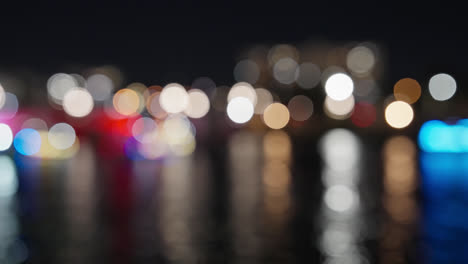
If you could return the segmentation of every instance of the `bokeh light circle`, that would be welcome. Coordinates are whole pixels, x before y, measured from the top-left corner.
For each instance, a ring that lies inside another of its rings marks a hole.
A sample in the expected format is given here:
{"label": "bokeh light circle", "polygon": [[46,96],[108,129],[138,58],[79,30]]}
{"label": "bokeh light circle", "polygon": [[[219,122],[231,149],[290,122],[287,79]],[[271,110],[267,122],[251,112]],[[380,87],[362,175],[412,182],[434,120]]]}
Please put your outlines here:
{"label": "bokeh light circle", "polygon": [[126,88],[120,90],[114,95],[113,100],[113,104],[116,111],[120,114],[126,116],[131,116],[137,114],[138,111],[140,106],[140,96],[134,90]]}
{"label": "bokeh light circle", "polygon": [[284,105],[280,103],[274,103],[270,105],[265,109],[263,116],[264,123],[269,127],[273,129],[280,129],[284,127],[288,124],[290,118],[290,114],[288,108]]}
{"label": "bokeh light circle", "polygon": [[373,68],[375,64],[376,60],[374,53],[370,48],[361,45],[356,47],[355,47],[348,52],[346,62],[348,68],[354,73],[359,75],[368,74]]}
{"label": "bokeh light circle", "polygon": [[353,208],[357,202],[357,196],[353,190],[349,187],[344,185],[334,185],[327,189],[324,196],[324,200],[327,207],[334,211],[339,212],[345,212]]}
{"label": "bokeh light circle", "polygon": [[48,141],[50,145],[59,150],[64,150],[70,148],[75,142],[76,138],[76,134],[74,128],[68,124],[64,123],[58,123],[51,127],[48,134]]}
{"label": "bokeh light circle", "polygon": [[273,70],[273,75],[275,79],[279,82],[283,84],[290,84],[294,83],[297,79],[299,75],[298,66],[297,62],[294,59],[287,57],[279,59],[274,65]]}
{"label": "bokeh light circle", "polygon": [[252,117],[254,113],[254,107],[252,103],[248,98],[242,97],[236,97],[232,99],[228,102],[227,109],[227,114],[232,122],[240,124],[248,122]]}
{"label": "bokeh light circle", "polygon": [[19,131],[14,138],[14,139],[13,143],[16,150],[18,152],[23,155],[28,156],[38,153],[40,149],[41,145],[41,137],[38,131],[34,129],[28,128]]}
{"label": "bokeh light circle", "polygon": [[114,89],[114,85],[111,79],[107,76],[103,74],[94,74],[90,76],[89,76],[87,80],[87,88],[91,94],[95,101],[105,101],[109,99],[110,99],[112,92]]}
{"label": "bokeh light circle", "polygon": [[328,96],[325,98],[324,107],[325,114],[331,118],[339,120],[342,120],[347,118],[351,115],[355,105],[355,101],[354,96],[350,95],[347,99],[339,101],[335,100],[334,100]]}
{"label": "bokeh light circle", "polygon": [[398,128],[402,128],[406,127],[412,122],[414,115],[412,107],[407,103],[402,101],[396,101],[391,103],[386,107],[385,112],[385,118],[387,122],[391,127]]}
{"label": "bokeh light circle", "polygon": [[400,80],[394,85],[394,95],[396,100],[407,102],[408,104],[412,104],[414,103],[420,98],[421,94],[421,87],[419,83],[415,80],[410,78],[404,78]]}
{"label": "bokeh light circle", "polygon": [[457,85],[455,79],[451,76],[447,74],[443,73],[441,73],[433,76],[429,81],[429,90],[430,94],[435,100],[440,101],[444,101],[449,99],[452,98],[455,93],[457,89]]}
{"label": "bokeh light circle", "polygon": [[151,133],[156,133],[157,131],[157,126],[156,121],[152,119],[147,117],[143,117],[138,119],[133,123],[132,130],[132,134],[134,138],[138,141],[142,143],[146,143],[148,139],[147,135]]}
{"label": "bokeh light circle", "polygon": [[0,151],[4,151],[10,148],[11,145],[13,141],[13,134],[11,128],[6,124],[0,123]]}
{"label": "bokeh light circle", "polygon": [[172,83],[165,86],[161,92],[159,99],[161,107],[168,113],[179,113],[184,111],[187,107],[189,103],[189,99],[188,94],[184,87],[181,84]]}
{"label": "bokeh light circle", "polygon": [[273,103],[273,95],[267,90],[263,88],[256,88],[255,91],[257,99],[257,102],[255,106],[255,114],[263,114],[264,111],[266,107]]}
{"label": "bokeh light circle", "polygon": [[67,92],[63,99],[63,107],[65,112],[69,115],[73,117],[84,117],[90,114],[94,107],[94,103],[93,98],[89,92],[85,89],[77,88]]}
{"label": "bokeh light circle", "polygon": [[47,90],[49,95],[56,104],[61,104],[64,99],[65,95],[70,91],[74,89],[79,86],[77,80],[71,75],[63,73],[58,73],[53,75],[48,79],[47,84]]}
{"label": "bokeh light circle", "polygon": [[242,60],[237,63],[234,69],[234,77],[237,82],[247,82],[253,84],[255,84],[259,78],[260,72],[258,65],[253,61],[248,59],[244,60]]}
{"label": "bokeh light circle", "polygon": [[303,95],[299,95],[292,97],[288,104],[288,108],[292,119],[298,121],[304,121],[308,119],[312,116],[313,112],[313,104],[311,100],[307,97]]}
{"label": "bokeh light circle", "polygon": [[228,94],[227,102],[228,101],[229,102],[234,98],[238,97],[242,97],[247,98],[255,107],[257,100],[257,96],[254,88],[249,84],[245,82],[240,82],[233,85]]}
{"label": "bokeh light circle", "polygon": [[298,77],[296,81],[298,85],[302,88],[306,89],[310,89],[316,87],[320,82],[321,76],[321,72],[320,68],[316,65],[315,64],[306,62],[301,64],[298,69]]}
{"label": "bokeh light circle", "polygon": [[0,108],[0,119],[10,119],[14,117],[17,113],[18,112],[19,104],[17,97],[14,94],[7,92],[5,94],[5,100],[2,108]]}
{"label": "bokeh light circle", "polygon": [[351,118],[351,122],[352,120],[353,124],[359,127],[368,127],[374,123],[376,119],[376,110],[375,106],[370,103],[364,102],[359,102],[355,105]]}
{"label": "bokeh light circle", "polygon": [[202,90],[196,89],[192,89],[188,92],[189,102],[187,107],[184,111],[184,113],[188,116],[192,118],[201,118],[205,116],[208,112],[210,108],[210,102],[208,97]]}
{"label": "bokeh light circle", "polygon": [[334,100],[341,101],[346,99],[352,95],[354,88],[353,80],[347,75],[343,73],[338,73],[331,75],[327,80],[325,84],[325,90],[327,95]]}

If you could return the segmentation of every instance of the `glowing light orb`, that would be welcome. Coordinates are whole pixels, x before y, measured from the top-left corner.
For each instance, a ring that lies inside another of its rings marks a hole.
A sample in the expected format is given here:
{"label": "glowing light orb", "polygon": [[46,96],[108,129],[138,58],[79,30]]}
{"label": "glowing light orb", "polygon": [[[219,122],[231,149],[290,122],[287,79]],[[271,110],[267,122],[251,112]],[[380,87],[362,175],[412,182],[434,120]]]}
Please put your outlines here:
{"label": "glowing light orb", "polygon": [[76,138],[76,134],[74,128],[68,124],[64,123],[58,123],[51,127],[48,134],[48,142],[55,148],[59,150],[64,150],[70,148],[75,142]]}
{"label": "glowing light orb", "polygon": [[390,103],[385,110],[385,118],[387,122],[391,127],[398,128],[402,128],[406,127],[412,122],[414,115],[413,110],[409,104],[405,102],[401,101],[396,101],[391,103]]}
{"label": "glowing light orb", "polygon": [[152,116],[156,118],[161,119],[165,118],[167,116],[167,112],[161,107],[159,99],[160,95],[160,92],[153,92],[155,93],[151,94],[147,100],[146,105],[147,110]]}
{"label": "glowing light orb", "polygon": [[70,116],[79,118],[84,117],[90,114],[94,107],[94,103],[93,98],[89,92],[85,89],[77,88],[67,92],[63,99],[63,107],[65,112]]}
{"label": "glowing light orb", "polygon": [[0,123],[0,151],[4,151],[10,148],[11,145],[13,141],[13,134],[11,128],[6,124]]}
{"label": "glowing light orb", "polygon": [[298,71],[298,77],[296,81],[298,85],[302,88],[306,89],[310,89],[315,87],[319,84],[321,76],[321,72],[320,68],[316,65],[312,63],[303,63],[299,66]]}
{"label": "glowing light orb", "polygon": [[352,49],[348,52],[347,57],[346,63],[348,68],[354,73],[359,75],[363,75],[369,73],[373,68],[375,64],[376,60],[374,53],[371,49],[365,46],[357,46]]}
{"label": "glowing light orb", "polygon": [[290,117],[289,111],[287,107],[284,105],[280,103],[273,103],[266,108],[263,115],[263,119],[266,125],[271,128],[274,129],[280,129],[286,126],[289,121]]}
{"label": "glowing light orb", "polygon": [[138,94],[133,90],[127,88],[119,90],[114,96],[113,99],[113,104],[116,111],[120,114],[125,116],[129,116],[137,114],[140,104],[140,98]]}
{"label": "glowing light orb", "polygon": [[308,119],[312,116],[313,112],[313,104],[311,100],[307,97],[303,95],[298,95],[291,98],[291,99],[288,104],[288,108],[291,115],[291,118],[297,121],[304,121]]}
{"label": "glowing light orb", "polygon": [[263,88],[256,88],[255,91],[256,92],[257,102],[254,110],[255,114],[263,114],[264,111],[266,107],[273,103],[273,97],[271,93],[267,90]]}
{"label": "glowing light orb", "polygon": [[107,76],[103,74],[94,74],[90,76],[89,76],[87,80],[87,88],[91,94],[95,101],[104,101],[110,99],[112,91],[114,90],[114,85],[111,79]]}
{"label": "glowing light orb", "polygon": [[187,92],[184,87],[179,84],[172,83],[165,86],[161,92],[159,100],[161,106],[166,112],[171,113],[179,113],[184,111],[187,107],[189,103],[189,97]]}
{"label": "glowing light orb", "polygon": [[327,166],[335,171],[346,171],[351,169],[356,166],[359,159],[361,153],[361,149],[359,140],[355,134],[349,130],[340,128],[327,131],[325,135],[320,139],[319,146],[321,154]]}
{"label": "glowing light orb", "polygon": [[184,111],[184,113],[188,116],[192,118],[201,118],[205,116],[208,112],[210,108],[210,102],[208,97],[202,90],[196,89],[192,89],[188,92],[189,102],[189,103],[187,107]]}
{"label": "glowing light orb", "polygon": [[21,127],[22,129],[25,128],[31,128],[35,129],[39,131],[40,130],[47,131],[48,129],[47,123],[43,120],[39,118],[30,118],[23,123]]}
{"label": "glowing light orb", "polygon": [[455,79],[451,76],[447,74],[443,73],[442,73],[434,75],[430,80],[429,83],[429,91],[431,95],[435,100],[440,101],[444,101],[449,99],[452,98],[455,93],[457,89],[457,85]]}
{"label": "glowing light orb", "polygon": [[353,123],[354,124],[359,127],[368,127],[373,124],[376,119],[376,110],[375,106],[369,103],[365,102],[360,102],[355,105],[355,106],[354,110],[352,114],[351,119]]}
{"label": "glowing light orb", "polygon": [[30,128],[26,128],[19,131],[14,138],[14,139],[13,143],[16,150],[18,152],[23,155],[28,156],[35,154],[40,151],[41,143],[41,137],[38,131],[35,130]]}
{"label": "glowing light orb", "polygon": [[147,117],[143,117],[138,119],[134,122],[134,123],[132,127],[132,134],[134,138],[138,141],[142,143],[146,143],[148,139],[148,137],[144,137],[150,133],[152,133],[156,132],[157,128],[157,124],[156,123],[153,119]]}
{"label": "glowing light orb", "polygon": [[354,96],[350,96],[344,100],[340,101],[335,100],[327,96],[325,99],[324,106],[325,114],[331,118],[339,120],[342,120],[347,118],[351,115],[355,105],[355,101]]}
{"label": "glowing light orb", "polygon": [[354,85],[352,79],[347,75],[343,73],[338,73],[331,75],[327,80],[325,84],[325,90],[327,95],[334,100],[339,101],[345,100],[346,99],[352,95],[354,89]]}
{"label": "glowing light orb", "polygon": [[247,98],[255,107],[257,100],[257,96],[254,88],[249,84],[245,82],[241,82],[234,85],[233,85],[228,94],[228,98],[227,101],[229,102],[234,98],[238,97],[242,97]]}
{"label": "glowing light orb", "polygon": [[240,124],[248,122],[252,117],[254,113],[254,107],[251,101],[248,99],[244,97],[236,97],[232,99],[231,99],[227,106],[227,114],[230,119],[231,120],[236,123]]}
{"label": "glowing light orb", "polygon": [[410,78],[404,78],[400,80],[394,85],[394,95],[397,100],[407,102],[405,103],[412,104],[414,103],[420,98],[421,94],[421,87],[419,83],[415,80]]}
{"label": "glowing light orb", "polygon": [[16,114],[18,110],[19,106],[18,100],[16,96],[17,95],[11,94],[13,93],[6,92],[5,95],[5,100],[2,108],[0,108],[0,118],[3,119],[9,119],[13,118]]}
{"label": "glowing light orb", "polygon": [[291,84],[295,82],[299,75],[297,62],[291,58],[287,57],[286,58],[282,58],[277,61],[274,65],[273,70],[273,75],[275,79],[279,82],[283,84]]}
{"label": "glowing light orb", "polygon": [[246,59],[247,60],[242,60],[237,63],[234,69],[234,77],[236,81],[241,82],[247,82],[252,84],[256,83],[259,77],[260,73],[259,67],[258,66],[254,61]]}
{"label": "glowing light orb", "polygon": [[76,79],[71,75],[63,73],[58,73],[53,75],[48,79],[47,84],[47,90],[49,95],[54,102],[58,104],[62,104],[65,96],[68,92],[78,87],[79,85]]}
{"label": "glowing light orb", "polygon": [[325,204],[332,210],[338,212],[344,212],[349,210],[353,208],[356,204],[358,202],[356,193],[349,187],[344,185],[334,185],[326,190],[324,197]]}

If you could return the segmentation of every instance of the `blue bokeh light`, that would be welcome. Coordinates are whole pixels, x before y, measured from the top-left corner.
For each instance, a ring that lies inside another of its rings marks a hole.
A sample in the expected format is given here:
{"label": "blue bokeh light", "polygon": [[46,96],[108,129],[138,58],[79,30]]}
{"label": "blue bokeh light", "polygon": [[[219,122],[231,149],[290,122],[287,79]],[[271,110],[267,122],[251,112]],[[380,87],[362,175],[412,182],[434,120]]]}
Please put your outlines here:
{"label": "blue bokeh light", "polygon": [[423,151],[427,152],[450,153],[468,153],[468,119],[459,120],[455,125],[451,125],[439,120],[431,120],[424,123],[419,132],[418,141],[420,147]]}
{"label": "blue bokeh light", "polygon": [[34,129],[28,128],[19,131],[16,135],[13,143],[16,150],[18,152],[23,155],[28,156],[33,155],[39,152],[41,145],[41,137],[39,133],[39,132]]}

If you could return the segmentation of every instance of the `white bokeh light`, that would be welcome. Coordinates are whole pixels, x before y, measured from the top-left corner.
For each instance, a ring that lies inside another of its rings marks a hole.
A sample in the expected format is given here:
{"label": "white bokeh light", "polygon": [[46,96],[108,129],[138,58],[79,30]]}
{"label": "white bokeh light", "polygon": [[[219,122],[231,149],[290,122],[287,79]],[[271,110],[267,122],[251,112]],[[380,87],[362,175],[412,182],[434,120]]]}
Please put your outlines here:
{"label": "white bokeh light", "polygon": [[208,112],[210,108],[210,102],[208,97],[202,90],[196,89],[192,89],[188,92],[189,102],[189,103],[187,107],[184,112],[186,115],[192,118],[201,118],[205,116]]}
{"label": "white bokeh light", "polygon": [[254,113],[254,107],[251,101],[248,99],[244,97],[236,97],[231,100],[228,104],[227,109],[227,114],[230,119],[231,120],[236,123],[240,124],[248,122],[252,117]]}
{"label": "white bokeh light", "polygon": [[273,75],[275,79],[279,82],[283,84],[290,84],[294,83],[297,79],[299,75],[298,66],[297,62],[294,59],[286,57],[287,58],[282,58],[277,61],[274,65],[273,70]]}
{"label": "white bokeh light", "polygon": [[15,165],[13,161],[10,157],[6,156],[0,156],[0,197],[7,197],[11,196],[15,194],[18,188],[18,182],[17,178]]}
{"label": "white bokeh light", "polygon": [[76,134],[74,128],[68,124],[64,123],[58,123],[51,127],[48,134],[48,140],[50,144],[51,145],[55,148],[60,150],[64,150],[70,148],[75,142],[76,138]]}
{"label": "white bokeh light", "polygon": [[334,185],[326,190],[324,197],[325,204],[332,210],[338,212],[345,212],[351,209],[355,206],[358,201],[357,198],[357,194],[350,187],[343,185]]}
{"label": "white bokeh light", "polygon": [[85,89],[77,88],[67,92],[63,99],[63,107],[65,112],[69,115],[73,117],[84,117],[91,113],[94,107],[94,103],[93,98],[89,92]]}
{"label": "white bokeh light", "polygon": [[107,100],[111,98],[112,91],[114,90],[114,85],[112,81],[108,76],[101,74],[94,74],[90,76],[89,76],[87,80],[87,88],[91,94],[95,101],[103,101]]}
{"label": "white bokeh light", "polygon": [[452,98],[455,93],[457,89],[457,85],[455,79],[451,76],[447,74],[443,73],[442,73],[434,75],[430,80],[429,83],[429,91],[431,95],[435,100],[440,101],[444,101],[449,99]]}
{"label": "white bokeh light", "polygon": [[181,85],[176,83],[172,83],[165,86],[161,92],[159,99],[160,104],[163,109],[168,113],[179,113],[184,111],[187,107],[189,103],[189,99],[188,94],[184,87]]}
{"label": "white bokeh light", "polygon": [[151,118],[147,117],[143,117],[138,119],[133,123],[132,130],[132,134],[134,138],[138,141],[142,143],[144,143],[148,142],[149,137],[147,137],[147,135],[158,132],[157,131],[157,126],[156,121]]}
{"label": "white bokeh light", "polygon": [[255,107],[257,100],[257,95],[254,88],[249,84],[245,82],[240,82],[233,85],[228,94],[228,102],[229,102],[234,98],[238,97],[242,97],[247,98]]}
{"label": "white bokeh light", "polygon": [[336,171],[347,171],[356,166],[360,156],[360,144],[359,140],[355,134],[349,130],[341,128],[337,128],[328,131],[320,140],[319,145],[320,151],[324,160],[328,167]]}
{"label": "white bokeh light", "polygon": [[348,97],[352,95],[354,88],[353,80],[347,75],[343,73],[338,73],[331,75],[327,80],[325,84],[325,90],[327,95],[331,98],[335,100],[340,101],[347,99]]}
{"label": "white bokeh light", "polygon": [[66,94],[73,89],[75,89],[79,85],[76,79],[71,75],[63,73],[58,73],[53,75],[48,79],[47,86],[48,93],[51,98],[54,102],[54,103],[61,104]]}
{"label": "white bokeh light", "polygon": [[0,151],[4,151],[10,148],[11,145],[13,141],[13,134],[11,128],[6,124],[0,123]]}

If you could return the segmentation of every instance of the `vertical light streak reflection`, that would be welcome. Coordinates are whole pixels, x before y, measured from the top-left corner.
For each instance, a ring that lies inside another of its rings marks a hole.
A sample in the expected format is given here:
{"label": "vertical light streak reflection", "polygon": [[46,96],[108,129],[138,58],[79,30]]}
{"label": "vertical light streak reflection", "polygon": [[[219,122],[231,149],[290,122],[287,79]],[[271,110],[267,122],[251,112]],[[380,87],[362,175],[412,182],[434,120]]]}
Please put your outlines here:
{"label": "vertical light streak reflection", "polygon": [[276,249],[281,248],[287,248],[284,244],[288,241],[286,229],[290,214],[291,200],[290,188],[291,178],[290,168],[291,154],[291,143],[289,135],[281,130],[276,131],[270,131],[264,136],[263,143],[263,155],[264,159],[263,172],[263,192],[264,214],[264,222],[266,230],[266,235],[268,238],[265,242],[265,247],[268,254],[276,259],[288,258],[284,254],[288,251]]}
{"label": "vertical light streak reflection", "polygon": [[261,188],[262,184],[259,175],[261,175],[261,146],[262,142],[260,137],[247,131],[240,131],[231,136],[229,143],[229,168],[231,187],[230,201],[231,205],[231,224],[235,256],[232,263],[255,263],[259,259],[261,247],[260,240],[258,233],[258,206],[261,201]]}
{"label": "vertical light streak reflection", "polygon": [[365,224],[365,213],[358,189],[361,178],[361,143],[358,137],[349,130],[339,128],[328,131],[319,141],[320,150],[324,163],[322,178],[325,189],[323,197],[323,204],[319,218],[321,234],[318,243],[322,253],[326,256],[325,263],[367,263],[366,251],[361,242],[366,235]]}
{"label": "vertical light streak reflection", "polygon": [[97,227],[96,218],[96,206],[97,200],[96,193],[96,161],[93,148],[87,143],[83,143],[79,151],[74,158],[68,161],[66,165],[65,190],[65,212],[68,225],[68,229],[70,237],[68,241],[67,250],[67,262],[72,263],[85,263],[94,260],[93,251],[94,244],[93,237]]}
{"label": "vertical light streak reflection", "polygon": [[19,233],[18,220],[14,208],[15,200],[15,196],[18,186],[16,169],[14,163],[10,157],[5,155],[0,155],[0,263],[19,263],[24,261],[27,257],[27,248],[19,238]]}
{"label": "vertical light streak reflection", "polygon": [[385,219],[380,245],[380,263],[408,263],[406,251],[413,236],[415,222],[418,215],[418,208],[414,192],[417,186],[416,147],[412,140],[405,136],[396,136],[387,140],[383,148],[383,156],[384,166],[383,183],[384,191],[382,199],[383,206],[388,217]]}
{"label": "vertical light streak reflection", "polygon": [[468,263],[468,254],[467,250],[468,240],[467,221],[468,223],[468,213],[466,209],[468,204],[467,194],[468,188],[468,155],[465,153],[426,153],[422,152],[420,156],[421,180],[421,188],[423,197],[421,205],[421,222],[420,220],[422,242],[421,247],[423,254],[423,263],[439,264],[446,263]]}
{"label": "vertical light streak reflection", "polygon": [[167,160],[163,166],[161,173],[161,185],[162,183],[160,202],[160,208],[161,214],[160,223],[160,227],[163,239],[164,247],[163,251],[171,262],[178,263],[178,262],[191,263],[198,258],[193,239],[193,232],[191,224],[191,218],[194,210],[193,205],[192,192],[198,191],[192,189],[192,176],[193,163],[192,156],[186,156]]}

